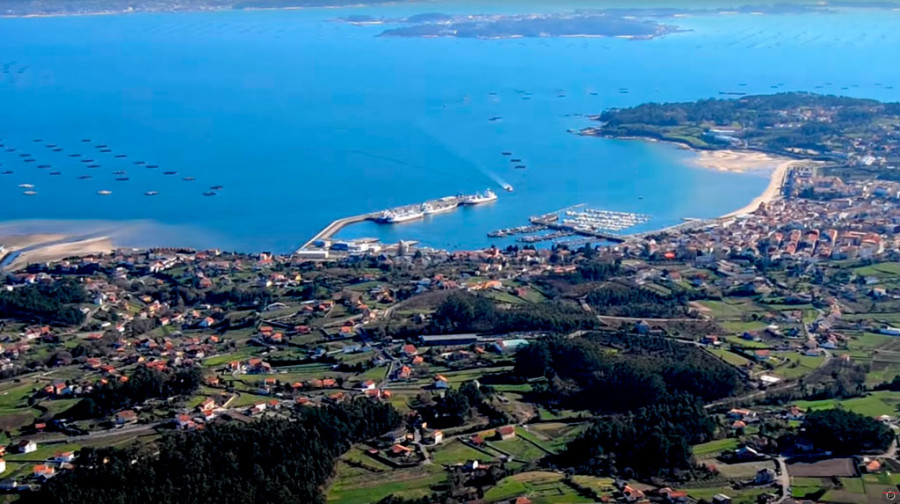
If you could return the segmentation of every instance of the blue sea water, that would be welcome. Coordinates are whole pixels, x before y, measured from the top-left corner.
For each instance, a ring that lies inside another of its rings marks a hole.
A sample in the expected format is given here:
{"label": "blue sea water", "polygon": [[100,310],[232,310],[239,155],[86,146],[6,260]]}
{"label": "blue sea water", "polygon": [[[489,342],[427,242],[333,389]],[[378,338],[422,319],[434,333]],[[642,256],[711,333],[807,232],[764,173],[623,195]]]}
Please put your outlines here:
{"label": "blue sea water", "polygon": [[[594,207],[652,214],[645,230],[675,224],[682,218],[717,216],[747,204],[767,186],[767,175],[722,173],[692,166],[692,153],[668,145],[578,137],[566,131],[591,125],[584,115],[649,101],[691,100],[717,96],[719,91],[767,92],[802,90],[899,100],[900,11],[856,10],[834,15],[737,16],[691,17],[672,21],[690,31],[649,41],[579,38],[492,40],[378,38],[383,26],[353,26],[332,21],[337,15],[366,14],[391,17],[416,13],[548,10],[547,4],[486,6],[468,2],[437,2],[365,8],[0,19],[0,65],[9,63],[10,73],[0,74],[0,167],[16,173],[0,176],[0,219],[4,230],[110,232],[126,245],[218,246],[225,249],[291,251],[334,218],[490,187],[500,193],[499,202],[393,227],[363,224],[344,229],[340,237],[374,236],[388,242],[411,238],[441,248],[474,248],[502,242],[486,238],[487,231],[526,223],[527,217],[582,202]],[[499,152],[511,151],[529,167],[515,171]],[[201,195],[215,184],[225,187],[215,198]],[[23,196],[23,183],[34,184],[37,196]],[[34,140],[60,145],[65,152],[55,153]],[[115,181],[117,170],[126,170],[130,181]],[[18,154],[31,153],[37,161],[26,164]],[[500,191],[501,182],[515,186],[513,194]],[[98,153],[96,144],[107,144],[113,153]],[[134,160],[160,166],[155,170],[134,164]],[[102,167],[88,170],[85,156]]]}

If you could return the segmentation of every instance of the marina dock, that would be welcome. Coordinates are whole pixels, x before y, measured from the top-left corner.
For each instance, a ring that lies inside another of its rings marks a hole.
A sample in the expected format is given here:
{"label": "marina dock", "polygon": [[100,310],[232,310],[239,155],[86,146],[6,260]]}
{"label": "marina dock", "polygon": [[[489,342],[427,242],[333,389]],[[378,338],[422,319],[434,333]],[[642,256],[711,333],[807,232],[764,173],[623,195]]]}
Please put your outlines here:
{"label": "marina dock", "polygon": [[618,233],[650,220],[651,216],[640,214],[587,208],[583,203],[545,214],[531,217],[529,221],[530,225],[498,230],[487,234],[492,238],[501,238],[530,233],[515,239],[519,242],[530,244],[546,241],[557,243],[574,241],[565,239],[576,236],[616,243],[623,243],[628,237]]}

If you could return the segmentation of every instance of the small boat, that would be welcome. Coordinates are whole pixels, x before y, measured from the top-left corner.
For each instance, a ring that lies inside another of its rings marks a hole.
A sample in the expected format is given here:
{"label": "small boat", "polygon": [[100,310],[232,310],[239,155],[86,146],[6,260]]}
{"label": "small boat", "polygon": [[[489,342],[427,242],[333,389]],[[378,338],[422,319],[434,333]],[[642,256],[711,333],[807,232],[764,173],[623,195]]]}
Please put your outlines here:
{"label": "small boat", "polygon": [[112,193],[111,191],[107,190],[101,190],[97,192],[100,195],[104,196],[111,195]]}
{"label": "small boat", "polygon": [[29,184],[25,183],[27,184],[19,184],[18,188],[29,189],[30,189],[34,187],[34,185],[33,184]]}
{"label": "small boat", "polygon": [[61,152],[64,150],[61,148],[55,148],[54,147],[53,152]]}
{"label": "small boat", "polygon": [[50,165],[39,165],[38,168],[40,169],[44,169],[49,168],[52,166]]}
{"label": "small boat", "polygon": [[4,175],[9,175],[15,173],[11,170],[7,170],[1,173]]}
{"label": "small boat", "polygon": [[32,190],[27,190],[29,191],[24,191],[23,194],[27,196],[33,196],[38,194],[37,192]]}
{"label": "small boat", "polygon": [[103,153],[109,153],[113,151],[110,149],[102,149],[98,152]]}
{"label": "small boat", "polygon": [[203,193],[203,196],[215,196],[217,193],[213,191],[208,191]]}
{"label": "small boat", "polygon": [[93,165],[88,165],[87,168],[94,169],[99,168],[102,166],[98,164],[91,164]]}
{"label": "small boat", "polygon": [[588,94],[590,94],[590,96],[598,96],[598,93],[596,92],[592,92]]}
{"label": "small boat", "polygon": [[76,154],[71,154],[68,156],[74,158],[81,157],[81,154],[80,154],[74,153]]}
{"label": "small boat", "polygon": [[124,154],[119,154],[114,157],[116,158],[125,158],[128,156]]}
{"label": "small boat", "polygon": [[90,163],[95,161],[92,159],[84,159],[80,161],[84,163]]}
{"label": "small boat", "polygon": [[494,116],[490,118],[489,119],[490,122],[495,122],[500,120],[503,118],[500,116]]}
{"label": "small boat", "polygon": [[92,176],[88,175],[83,175],[78,177],[79,180],[88,180],[92,179]]}
{"label": "small boat", "polygon": [[516,165],[515,164],[514,169],[526,169],[526,165]]}
{"label": "small boat", "polygon": [[219,191],[223,189],[223,186],[221,185],[217,185],[215,186],[211,186],[210,189],[214,191]]}
{"label": "small boat", "polygon": [[14,148],[7,148],[6,151],[9,152],[14,152],[17,150]]}
{"label": "small boat", "polygon": [[111,172],[115,175],[122,175],[126,174],[126,171],[122,170],[118,170]]}
{"label": "small boat", "polygon": [[150,164],[152,165],[146,165],[147,168],[153,169],[158,168],[158,165],[154,165]]}
{"label": "small boat", "polygon": [[49,175],[54,176],[62,175],[61,174],[61,172],[57,171],[53,171],[55,172],[49,172]]}
{"label": "small boat", "polygon": [[22,153],[21,152],[20,157],[31,157],[31,154],[26,153]]}
{"label": "small boat", "polygon": [[510,162],[513,163],[519,163],[523,161],[520,159],[510,159]]}
{"label": "small boat", "polygon": [[102,149],[104,149],[108,147],[107,145],[103,144],[99,145],[96,145],[95,148]]}
{"label": "small boat", "polygon": [[23,161],[27,163],[32,163],[36,161],[35,159],[31,158],[27,158]]}
{"label": "small boat", "polygon": [[166,171],[162,173],[165,175],[174,175],[178,172],[172,171]]}
{"label": "small boat", "polygon": [[42,142],[44,140],[40,139],[34,139],[33,142],[38,143]]}
{"label": "small boat", "polygon": [[183,177],[183,180],[186,181],[192,181],[196,180],[195,177],[187,176],[189,177]]}
{"label": "small boat", "polygon": [[505,151],[500,153],[502,154],[500,155],[505,156],[511,156],[512,154],[511,152]]}
{"label": "small boat", "polygon": [[509,184],[506,184],[502,187],[508,192],[513,192],[514,190],[513,186]]}
{"label": "small boat", "polygon": [[114,180],[118,181],[128,181],[131,179],[128,177],[119,177]]}
{"label": "small boat", "polygon": [[81,141],[85,143],[91,142],[91,140],[89,139],[82,139]]}
{"label": "small boat", "polygon": [[144,193],[146,197],[147,196],[154,196],[158,195],[158,192],[156,191],[148,191]]}
{"label": "small boat", "polygon": [[134,164],[137,165],[142,165],[146,163],[143,161],[135,161]]}

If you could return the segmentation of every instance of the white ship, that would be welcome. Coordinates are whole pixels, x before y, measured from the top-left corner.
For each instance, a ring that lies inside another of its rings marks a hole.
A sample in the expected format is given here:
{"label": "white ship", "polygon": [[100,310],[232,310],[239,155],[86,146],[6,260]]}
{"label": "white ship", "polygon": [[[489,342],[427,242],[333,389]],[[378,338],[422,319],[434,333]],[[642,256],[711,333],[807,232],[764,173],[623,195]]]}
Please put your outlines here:
{"label": "white ship", "polygon": [[108,190],[102,190],[98,191],[99,196],[100,195],[105,196],[112,194],[112,192]]}
{"label": "white ship", "polygon": [[458,206],[456,205],[447,204],[443,205],[433,205],[429,203],[422,204],[422,211],[424,215],[432,215],[444,213],[452,211]]}
{"label": "white ship", "polygon": [[394,224],[407,222],[424,218],[424,212],[413,210],[398,212],[390,211],[385,211],[379,220],[385,223]]}
{"label": "white ship", "polygon": [[475,205],[492,202],[497,200],[497,196],[492,190],[488,189],[482,193],[477,193],[473,195],[468,195],[461,198],[461,203],[465,205]]}

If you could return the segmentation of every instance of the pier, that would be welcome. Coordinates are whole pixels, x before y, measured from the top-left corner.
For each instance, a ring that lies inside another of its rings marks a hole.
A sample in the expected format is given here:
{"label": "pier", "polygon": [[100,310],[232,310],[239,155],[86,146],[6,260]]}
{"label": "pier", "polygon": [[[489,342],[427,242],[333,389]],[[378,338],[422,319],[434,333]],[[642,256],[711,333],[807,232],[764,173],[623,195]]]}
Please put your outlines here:
{"label": "pier", "polygon": [[384,224],[396,224],[423,219],[427,217],[451,211],[464,204],[468,204],[467,199],[473,196],[457,195],[455,196],[448,196],[415,204],[406,205],[338,219],[332,222],[299,247],[296,252],[315,249],[314,244],[319,241],[330,239],[346,226],[367,221],[372,221]]}
{"label": "pier", "polygon": [[346,226],[370,220],[376,220],[383,212],[373,212],[339,219],[332,222],[300,247],[297,251],[309,249],[315,242],[329,239]]}

